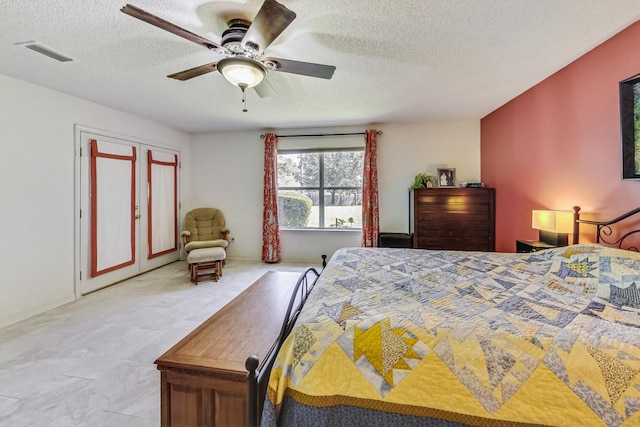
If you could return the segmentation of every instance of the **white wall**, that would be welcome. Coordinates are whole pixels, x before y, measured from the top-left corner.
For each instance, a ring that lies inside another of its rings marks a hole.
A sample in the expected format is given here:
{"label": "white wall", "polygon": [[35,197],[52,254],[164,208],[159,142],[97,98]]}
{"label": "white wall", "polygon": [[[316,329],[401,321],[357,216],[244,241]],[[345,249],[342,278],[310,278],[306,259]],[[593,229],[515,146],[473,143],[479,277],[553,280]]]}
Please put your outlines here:
{"label": "white wall", "polygon": [[379,139],[378,149],[379,195],[381,232],[408,232],[408,190],[416,174],[429,170],[435,174],[438,168],[455,168],[457,182],[480,181],[480,122],[476,120],[465,121],[403,124],[392,124],[379,127],[385,132]]}
{"label": "white wall", "polygon": [[[434,123],[393,124],[335,128],[274,130],[279,134],[293,134],[359,132],[371,127],[384,132],[378,139],[379,193],[381,232],[406,232],[408,228],[408,188],[417,173],[444,167],[456,168],[458,181],[478,180],[480,176],[480,125],[478,120]],[[230,258],[260,259],[262,243],[263,151],[264,142],[259,136],[266,131],[194,134],[191,138],[190,194],[183,197],[183,213],[194,207],[210,206],[222,209],[236,242],[228,249]],[[360,245],[360,233],[351,231],[296,231],[282,230],[281,235],[283,261],[318,262],[322,253],[330,256],[340,247]],[[295,140],[282,138],[279,146],[295,144]]]}
{"label": "white wall", "polygon": [[[173,146],[181,150],[183,159],[183,170],[188,169],[188,134],[147,120],[9,77],[0,74],[0,220],[3,224],[0,251],[0,326],[10,323],[73,300],[75,296],[75,214],[74,210],[75,184],[74,126],[79,125],[134,137],[167,146]],[[187,191],[189,176],[183,173],[182,192]]]}

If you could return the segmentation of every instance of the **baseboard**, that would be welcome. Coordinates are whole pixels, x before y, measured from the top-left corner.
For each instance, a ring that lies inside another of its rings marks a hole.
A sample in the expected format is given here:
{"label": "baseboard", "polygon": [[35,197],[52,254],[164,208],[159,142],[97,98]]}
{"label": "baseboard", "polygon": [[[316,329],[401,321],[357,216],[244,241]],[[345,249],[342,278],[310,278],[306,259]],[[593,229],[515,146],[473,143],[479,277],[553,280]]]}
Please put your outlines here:
{"label": "baseboard", "polygon": [[34,307],[15,313],[9,314],[11,315],[0,316],[0,328],[4,327],[40,314],[68,303],[75,301],[75,294],[70,294],[69,296]]}
{"label": "baseboard", "polygon": [[[322,264],[322,259],[319,257],[315,259],[282,259],[280,263],[287,263],[306,264],[310,264],[313,266]],[[229,256],[225,259],[230,260],[244,261],[259,262],[264,262],[259,258],[241,257],[233,256]],[[279,263],[273,263],[276,265]],[[327,260],[328,262],[328,257]],[[264,263],[267,264],[269,263]]]}

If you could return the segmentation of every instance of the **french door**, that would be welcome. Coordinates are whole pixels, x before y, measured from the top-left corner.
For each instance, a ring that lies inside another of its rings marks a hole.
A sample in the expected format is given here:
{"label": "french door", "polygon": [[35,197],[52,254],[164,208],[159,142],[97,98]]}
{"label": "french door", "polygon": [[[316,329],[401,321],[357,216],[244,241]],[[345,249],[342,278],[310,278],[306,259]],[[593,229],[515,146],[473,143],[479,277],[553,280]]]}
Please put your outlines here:
{"label": "french door", "polygon": [[79,273],[79,285],[76,289],[77,296],[85,294],[173,261],[179,258],[178,244],[179,172],[178,152],[123,139],[81,131],[79,136],[81,152],[79,170],[80,180]]}

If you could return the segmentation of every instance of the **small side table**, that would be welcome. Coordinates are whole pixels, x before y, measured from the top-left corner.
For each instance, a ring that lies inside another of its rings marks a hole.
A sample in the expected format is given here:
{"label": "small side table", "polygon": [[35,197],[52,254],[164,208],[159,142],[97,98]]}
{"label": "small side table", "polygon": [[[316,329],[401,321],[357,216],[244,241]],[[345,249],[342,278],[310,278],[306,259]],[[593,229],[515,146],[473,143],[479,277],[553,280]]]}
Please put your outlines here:
{"label": "small side table", "polygon": [[536,252],[538,251],[558,247],[544,242],[532,240],[516,240],[516,253],[525,253]]}

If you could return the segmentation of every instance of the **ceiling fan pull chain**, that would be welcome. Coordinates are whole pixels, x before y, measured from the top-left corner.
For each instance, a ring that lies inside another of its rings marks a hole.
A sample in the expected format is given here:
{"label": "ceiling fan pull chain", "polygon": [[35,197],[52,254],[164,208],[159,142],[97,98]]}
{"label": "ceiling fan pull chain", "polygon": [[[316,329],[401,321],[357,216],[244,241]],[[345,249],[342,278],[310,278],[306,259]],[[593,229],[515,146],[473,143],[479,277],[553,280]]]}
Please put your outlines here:
{"label": "ceiling fan pull chain", "polygon": [[246,107],[246,93],[245,88],[246,90],[247,86],[246,84],[240,84],[239,86],[242,92],[243,112],[247,112],[248,111]]}

